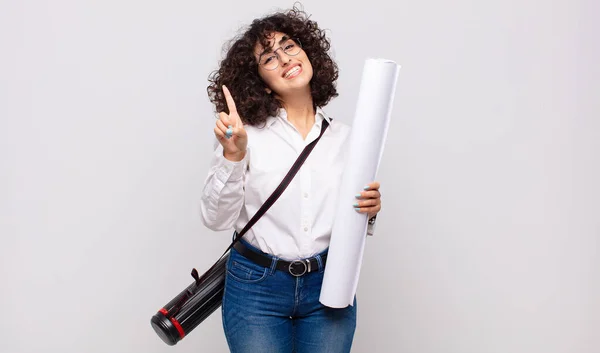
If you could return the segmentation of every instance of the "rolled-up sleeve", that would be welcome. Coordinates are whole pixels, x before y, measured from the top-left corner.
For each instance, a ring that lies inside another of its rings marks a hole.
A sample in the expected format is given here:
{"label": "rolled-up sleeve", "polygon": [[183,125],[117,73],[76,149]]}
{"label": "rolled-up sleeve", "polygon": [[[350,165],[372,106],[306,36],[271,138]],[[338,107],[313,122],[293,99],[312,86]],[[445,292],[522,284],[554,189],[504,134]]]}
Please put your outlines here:
{"label": "rolled-up sleeve", "polygon": [[203,224],[210,229],[217,231],[227,230],[232,229],[239,215],[244,202],[244,180],[246,171],[248,167],[248,163],[250,151],[248,150],[244,158],[238,162],[227,160],[223,155],[222,145],[218,145],[212,159],[208,175],[205,181],[201,199],[201,216]]}

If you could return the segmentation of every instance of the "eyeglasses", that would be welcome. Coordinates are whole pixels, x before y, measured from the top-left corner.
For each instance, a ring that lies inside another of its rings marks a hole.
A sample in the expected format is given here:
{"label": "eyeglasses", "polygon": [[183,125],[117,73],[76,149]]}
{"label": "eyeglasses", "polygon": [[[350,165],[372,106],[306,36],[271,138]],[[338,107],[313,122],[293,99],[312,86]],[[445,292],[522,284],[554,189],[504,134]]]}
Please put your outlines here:
{"label": "eyeglasses", "polygon": [[288,39],[282,46],[278,48],[271,52],[263,54],[259,57],[259,64],[267,70],[275,70],[279,65],[279,59],[281,58],[277,51],[281,49],[287,56],[295,56],[301,51],[302,47],[300,41],[297,39]]}

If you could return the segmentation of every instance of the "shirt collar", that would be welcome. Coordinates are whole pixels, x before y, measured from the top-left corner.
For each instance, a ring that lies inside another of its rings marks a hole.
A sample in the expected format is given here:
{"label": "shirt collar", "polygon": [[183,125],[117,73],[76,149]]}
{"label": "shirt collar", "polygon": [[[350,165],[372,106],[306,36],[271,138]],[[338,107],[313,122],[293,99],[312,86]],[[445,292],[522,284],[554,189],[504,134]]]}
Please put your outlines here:
{"label": "shirt collar", "polygon": [[[322,122],[325,118],[331,125],[331,118],[318,106],[315,113],[315,124],[319,129]],[[267,117],[266,126],[270,128],[278,119],[282,119],[287,120],[287,113],[284,108],[280,108],[276,116],[272,116],[268,118]]]}

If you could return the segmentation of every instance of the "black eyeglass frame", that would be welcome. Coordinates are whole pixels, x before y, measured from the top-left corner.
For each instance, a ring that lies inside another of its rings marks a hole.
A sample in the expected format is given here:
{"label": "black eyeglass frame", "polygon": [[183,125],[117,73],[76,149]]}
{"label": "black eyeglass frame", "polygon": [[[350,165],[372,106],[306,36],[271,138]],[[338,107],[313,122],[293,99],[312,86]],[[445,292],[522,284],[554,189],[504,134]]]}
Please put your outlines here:
{"label": "black eyeglass frame", "polygon": [[290,54],[286,53],[284,48],[282,47],[281,46],[271,52],[267,54],[274,54],[277,58],[277,64],[274,68],[270,69],[266,68],[263,63],[262,65],[261,63],[263,55],[266,55],[267,53],[262,54],[259,56],[258,61],[258,65],[263,67],[265,70],[272,71],[278,68],[279,66],[280,57],[277,51],[281,49],[286,55],[290,56],[294,56],[298,55],[303,48],[302,45],[301,41],[297,38],[290,38],[287,40],[292,40],[299,48],[298,52],[294,54]]}

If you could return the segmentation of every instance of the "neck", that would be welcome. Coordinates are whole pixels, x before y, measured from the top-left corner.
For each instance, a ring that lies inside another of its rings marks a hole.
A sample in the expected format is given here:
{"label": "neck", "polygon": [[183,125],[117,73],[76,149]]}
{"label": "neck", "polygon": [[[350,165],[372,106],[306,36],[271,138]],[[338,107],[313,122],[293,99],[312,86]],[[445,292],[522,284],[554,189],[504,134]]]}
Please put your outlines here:
{"label": "neck", "polygon": [[295,94],[288,97],[282,97],[283,106],[286,111],[288,121],[298,128],[302,129],[311,128],[315,121],[315,110],[313,107],[313,101],[310,92],[305,93],[307,94]]}

